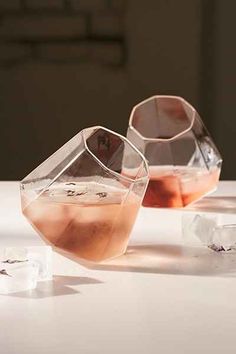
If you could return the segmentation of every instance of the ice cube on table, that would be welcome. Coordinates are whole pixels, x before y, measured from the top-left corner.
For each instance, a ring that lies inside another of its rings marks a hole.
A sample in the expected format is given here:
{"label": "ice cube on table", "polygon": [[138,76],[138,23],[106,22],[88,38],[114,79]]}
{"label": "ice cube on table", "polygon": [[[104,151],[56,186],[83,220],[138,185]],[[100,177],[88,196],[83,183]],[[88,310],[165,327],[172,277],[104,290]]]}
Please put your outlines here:
{"label": "ice cube on table", "polygon": [[213,250],[220,251],[227,251],[236,250],[236,224],[226,225],[228,224],[224,225],[220,225],[216,227],[213,231],[213,233],[212,244],[208,246]]}
{"label": "ice cube on table", "polygon": [[38,276],[38,280],[52,280],[52,248],[49,246],[31,246],[29,247],[10,247],[0,248],[0,261],[8,261],[9,264],[18,261],[32,261],[38,264],[39,269]]}
{"label": "ice cube on table", "polygon": [[39,266],[36,262],[27,260],[15,260],[14,263],[10,263],[9,264],[10,260],[0,261],[0,294],[7,294],[26,290],[35,289],[37,284],[39,270]]}
{"label": "ice cube on table", "polygon": [[204,245],[217,252],[221,251],[225,251],[236,250],[236,224],[218,224],[221,218],[219,214],[214,214],[210,213],[206,214],[201,214],[187,213],[182,215],[182,233],[185,243],[193,245],[199,244],[199,241]]}
{"label": "ice cube on table", "polygon": [[186,243],[195,244],[200,242],[207,246],[212,243],[213,231],[214,229],[217,225],[218,219],[217,215],[213,214],[214,215],[202,215],[190,213],[187,213],[182,215],[182,232],[183,238]]}
{"label": "ice cube on table", "polygon": [[12,260],[25,261],[27,258],[27,249],[24,247],[6,247],[4,248],[0,248],[0,261],[3,260],[3,261],[8,260]]}
{"label": "ice cube on table", "polygon": [[28,250],[28,258],[39,264],[39,271],[38,280],[52,280],[53,273],[52,272],[52,248],[49,246],[33,246],[27,248]]}

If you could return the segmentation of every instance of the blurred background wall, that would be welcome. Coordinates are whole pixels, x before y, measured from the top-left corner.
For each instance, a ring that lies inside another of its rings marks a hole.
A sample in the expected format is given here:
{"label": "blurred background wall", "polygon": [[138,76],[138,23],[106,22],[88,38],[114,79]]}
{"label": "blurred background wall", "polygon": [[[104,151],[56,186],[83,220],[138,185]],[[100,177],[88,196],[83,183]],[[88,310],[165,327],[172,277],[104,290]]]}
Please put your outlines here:
{"label": "blurred background wall", "polygon": [[236,46],[234,37],[236,26],[235,18],[236,4],[235,0],[146,0],[8,0],[0,0],[0,160],[0,179],[20,179],[81,129],[87,126],[104,125],[125,135],[130,109],[138,102],[154,94],[171,94],[183,96],[196,107],[214,138],[224,158],[223,179],[236,179],[236,122],[235,111],[236,95],[235,91],[236,77]]}

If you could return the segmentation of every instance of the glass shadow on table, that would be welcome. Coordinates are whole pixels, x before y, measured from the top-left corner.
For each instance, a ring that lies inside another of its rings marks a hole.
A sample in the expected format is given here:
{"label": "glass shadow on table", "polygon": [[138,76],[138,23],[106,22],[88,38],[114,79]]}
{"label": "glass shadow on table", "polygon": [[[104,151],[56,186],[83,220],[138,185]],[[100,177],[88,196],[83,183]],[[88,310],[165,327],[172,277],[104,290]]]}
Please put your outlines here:
{"label": "glass shadow on table", "polygon": [[[183,244],[179,245],[171,244],[138,244],[129,246],[125,255],[97,264],[92,264],[84,263],[83,265],[91,269],[110,271],[118,271],[150,273],[180,275],[205,276],[236,277],[236,253],[222,252],[216,252],[204,246],[196,247],[192,247]],[[182,209],[182,211],[201,212],[210,212],[230,214],[236,213],[236,197],[226,196],[210,196],[202,199],[191,205]]]}
{"label": "glass shadow on table", "polygon": [[189,247],[178,245],[173,245],[163,244],[159,245],[149,244],[145,245],[137,245],[129,246],[126,254],[117,258],[95,265],[86,265],[91,269],[110,271],[151,273],[162,274],[182,275],[203,276],[236,277],[236,254],[230,253],[215,252],[205,247]]}
{"label": "glass shadow on table", "polygon": [[88,277],[69,276],[61,275],[54,275],[52,280],[46,281],[42,281],[38,282],[37,286],[35,289],[17,292],[4,295],[5,296],[17,297],[22,298],[28,298],[35,299],[51,297],[65,295],[79,294],[81,292],[74,288],[74,286],[86,285],[91,284],[98,284],[103,282],[96,279]]}
{"label": "glass shadow on table", "polygon": [[[84,261],[79,261],[80,264],[90,269],[114,271],[141,272],[152,273],[185,275],[208,276],[228,276],[232,277],[236,276],[236,254],[225,252],[215,252],[205,246],[199,247],[191,247],[186,245],[164,244],[141,244],[129,246],[125,255],[97,264],[91,263]],[[196,202],[184,208],[178,209],[184,212],[207,212],[231,214],[236,213],[236,197],[232,196],[211,196],[203,198]],[[75,261],[76,259],[69,257]]]}
{"label": "glass shadow on table", "polygon": [[236,197],[232,196],[208,196],[210,197],[205,197],[195,203],[192,204],[185,208],[184,209],[184,210],[189,211],[207,212],[226,213],[236,213]]}

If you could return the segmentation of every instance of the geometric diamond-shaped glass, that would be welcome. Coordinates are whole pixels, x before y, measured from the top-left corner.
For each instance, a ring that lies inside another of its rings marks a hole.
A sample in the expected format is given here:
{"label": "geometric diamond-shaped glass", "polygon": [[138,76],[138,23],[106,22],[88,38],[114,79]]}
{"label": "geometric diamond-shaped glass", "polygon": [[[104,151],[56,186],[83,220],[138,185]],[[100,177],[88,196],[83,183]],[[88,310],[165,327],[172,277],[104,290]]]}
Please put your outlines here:
{"label": "geometric diamond-shaped glass", "polygon": [[130,233],[147,186],[148,180],[148,169],[146,161],[140,152],[125,138],[120,135],[102,127],[91,127],[83,130],[70,140],[26,177],[21,181],[21,191],[22,211],[28,220],[45,241],[51,245],[57,250],[68,256],[93,261],[99,261],[123,254],[126,249]]}
{"label": "geometric diamond-shaped glass", "polygon": [[222,161],[222,159],[214,143],[197,112],[192,106],[181,97],[171,96],[154,96],[142,102],[133,108],[131,113],[127,135],[128,139],[143,153],[147,160],[149,165],[150,181],[143,201],[143,205],[149,207],[182,207],[197,200],[208,193],[214,191],[218,183]]}

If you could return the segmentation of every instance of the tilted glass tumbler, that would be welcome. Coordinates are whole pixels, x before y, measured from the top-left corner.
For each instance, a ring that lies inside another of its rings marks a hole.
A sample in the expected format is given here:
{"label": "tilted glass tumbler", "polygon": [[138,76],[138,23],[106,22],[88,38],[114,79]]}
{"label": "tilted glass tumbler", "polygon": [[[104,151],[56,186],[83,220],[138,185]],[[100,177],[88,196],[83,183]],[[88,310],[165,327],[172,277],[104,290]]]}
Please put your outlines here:
{"label": "tilted glass tumbler", "polygon": [[222,161],[221,157],[217,149],[196,110],[187,102],[183,98],[175,96],[154,96],[142,102],[134,107],[131,113],[127,135],[128,139],[143,153],[149,164],[150,181],[143,201],[143,205],[149,207],[183,207],[197,200],[208,193],[213,191],[216,187],[219,179]]}
{"label": "tilted glass tumbler", "polygon": [[123,254],[126,250],[128,239],[148,183],[148,167],[145,159],[142,155],[126,138],[103,127],[91,127],[83,130],[75,136],[21,181],[21,191],[22,211],[28,220],[43,239],[57,250],[65,255],[96,262]]}

